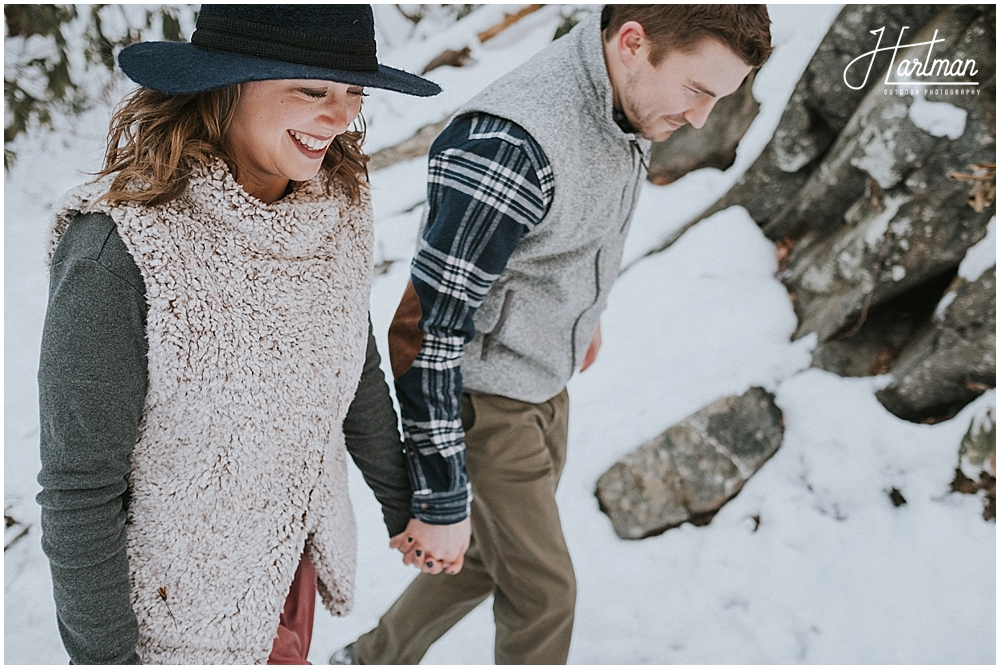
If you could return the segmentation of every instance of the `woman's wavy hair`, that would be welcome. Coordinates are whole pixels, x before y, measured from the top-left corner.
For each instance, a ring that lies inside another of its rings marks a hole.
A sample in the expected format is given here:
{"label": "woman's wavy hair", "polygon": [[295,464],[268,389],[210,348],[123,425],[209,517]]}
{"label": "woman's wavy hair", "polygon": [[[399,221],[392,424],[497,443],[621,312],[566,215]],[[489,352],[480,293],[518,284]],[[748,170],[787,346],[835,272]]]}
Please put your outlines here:
{"label": "woman's wavy hair", "polygon": [[[115,203],[135,203],[151,206],[167,203],[181,195],[187,186],[193,167],[217,157],[226,162],[234,176],[238,178],[238,167],[228,149],[226,139],[240,95],[241,87],[236,86],[192,94],[170,95],[142,87],[125,98],[116,109],[111,120],[104,165],[97,178],[114,175],[109,191],[100,199]],[[367,156],[361,150],[365,133],[364,119],[360,115],[354,129],[337,136],[328,149],[321,168],[326,173],[328,190],[337,182],[343,185],[353,203],[360,203],[363,189],[367,187]]]}

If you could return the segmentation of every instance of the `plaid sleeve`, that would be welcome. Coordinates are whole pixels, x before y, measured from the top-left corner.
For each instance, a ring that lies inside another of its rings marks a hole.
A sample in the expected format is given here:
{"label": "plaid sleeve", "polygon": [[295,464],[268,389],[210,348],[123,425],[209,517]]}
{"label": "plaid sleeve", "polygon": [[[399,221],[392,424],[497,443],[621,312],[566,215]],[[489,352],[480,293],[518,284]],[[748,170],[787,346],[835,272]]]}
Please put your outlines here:
{"label": "plaid sleeve", "polygon": [[[413,491],[413,517],[432,524],[451,524],[467,518],[471,498],[465,462],[465,436],[461,421],[462,382],[460,364],[465,345],[475,334],[473,316],[524,234],[534,228],[544,216],[552,200],[554,186],[551,168],[539,145],[522,128],[509,121],[482,113],[456,118],[432,145],[428,163],[428,220],[411,267],[411,284],[403,301],[418,301],[408,309],[419,316],[413,336],[420,343],[411,364],[394,372]],[[393,327],[405,309],[402,303]],[[390,331],[390,348],[395,339]]]}

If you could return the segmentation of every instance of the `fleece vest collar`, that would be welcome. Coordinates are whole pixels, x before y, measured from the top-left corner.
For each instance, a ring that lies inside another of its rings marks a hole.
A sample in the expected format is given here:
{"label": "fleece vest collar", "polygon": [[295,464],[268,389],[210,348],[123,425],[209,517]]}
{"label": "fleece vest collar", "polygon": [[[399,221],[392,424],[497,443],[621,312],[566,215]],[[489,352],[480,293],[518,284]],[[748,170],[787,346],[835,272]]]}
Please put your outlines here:
{"label": "fleece vest collar", "polygon": [[70,192],[58,208],[52,247],[76,213],[94,209],[111,215],[146,284],[149,381],[143,418],[133,454],[126,530],[134,609],[140,625],[139,656],[147,663],[253,664],[266,662],[278,625],[280,612],[304,549],[317,568],[320,594],[331,613],[344,614],[352,604],[356,530],[348,495],[342,422],[359,381],[365,355],[373,239],[370,205],[353,206],[337,187],[328,195],[318,177],[276,203],[266,205],[246,194],[221,161],[197,168],[184,195],[158,208],[93,203],[108,187],[102,181]]}

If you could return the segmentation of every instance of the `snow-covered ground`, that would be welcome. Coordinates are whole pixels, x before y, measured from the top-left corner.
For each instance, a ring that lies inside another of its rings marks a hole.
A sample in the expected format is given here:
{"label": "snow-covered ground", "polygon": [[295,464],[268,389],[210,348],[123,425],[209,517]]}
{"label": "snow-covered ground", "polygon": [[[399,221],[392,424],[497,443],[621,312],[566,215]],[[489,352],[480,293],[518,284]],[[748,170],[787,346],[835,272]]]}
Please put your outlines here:
{"label": "snow-covered ground", "polygon": [[[839,7],[772,5],[775,52],[754,83],[762,111],[741,143],[736,164],[727,171],[700,170],[667,187],[645,186],[626,252],[628,266],[613,292],[603,323],[604,345],[595,366],[572,381],[569,459],[558,496],[579,582],[577,621],[569,662],[587,664],[833,664],[996,663],[996,526],[983,521],[978,498],[948,493],[960,441],[974,414],[996,402],[991,390],[951,420],[932,426],[907,423],[886,412],[873,395],[886,378],[845,379],[809,367],[811,340],[789,341],[796,320],[786,292],[777,279],[774,249],[742,208],[727,209],[693,227],[665,252],[644,256],[730,187],[766,145],[795,83]],[[47,286],[43,257],[49,211],[56,198],[99,166],[108,113],[105,107],[89,113],[74,133],[52,133],[20,142],[18,162],[5,179],[4,273],[5,291],[4,499],[6,512],[31,529],[4,554],[4,663],[63,663],[67,660],[57,634],[47,564],[39,546],[36,473],[38,429],[35,374]],[[664,429],[719,397],[741,393],[756,384],[773,391],[787,423],[783,447],[707,527],[684,526],[642,541],[618,540],[594,497],[595,482],[608,466]],[[567,7],[547,6],[483,46],[472,37],[514,7],[491,4],[442,31],[409,32],[387,6],[377,6],[382,62],[416,71],[444,49],[472,45],[474,63],[463,69],[442,68],[428,75],[446,88],[438,98],[419,100],[375,92],[366,102],[370,150],[397,143],[425,124],[439,121],[484,86],[546,45]],[[318,612],[311,660],[323,664],[331,652],[372,627],[414,574],[389,548],[377,505],[357,471],[352,471],[352,494],[359,523],[359,568],[355,611],[343,620]],[[384,354],[386,329],[405,284],[424,194],[424,163],[421,158],[373,173],[377,261],[391,263],[374,285],[371,312]],[[427,664],[492,663],[492,614],[487,601],[430,649]],[[980,270],[996,263],[995,231],[966,262]],[[908,503],[895,508],[887,493],[895,487]]]}

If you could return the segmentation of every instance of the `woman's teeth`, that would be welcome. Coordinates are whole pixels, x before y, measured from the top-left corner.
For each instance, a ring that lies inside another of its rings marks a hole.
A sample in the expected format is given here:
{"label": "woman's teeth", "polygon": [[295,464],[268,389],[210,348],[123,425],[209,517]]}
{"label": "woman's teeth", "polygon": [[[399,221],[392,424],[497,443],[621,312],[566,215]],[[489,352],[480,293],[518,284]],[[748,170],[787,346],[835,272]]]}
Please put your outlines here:
{"label": "woman's teeth", "polygon": [[298,133],[294,131],[290,131],[290,134],[301,144],[310,150],[315,151],[323,150],[327,148],[329,144],[329,140],[323,141]]}

